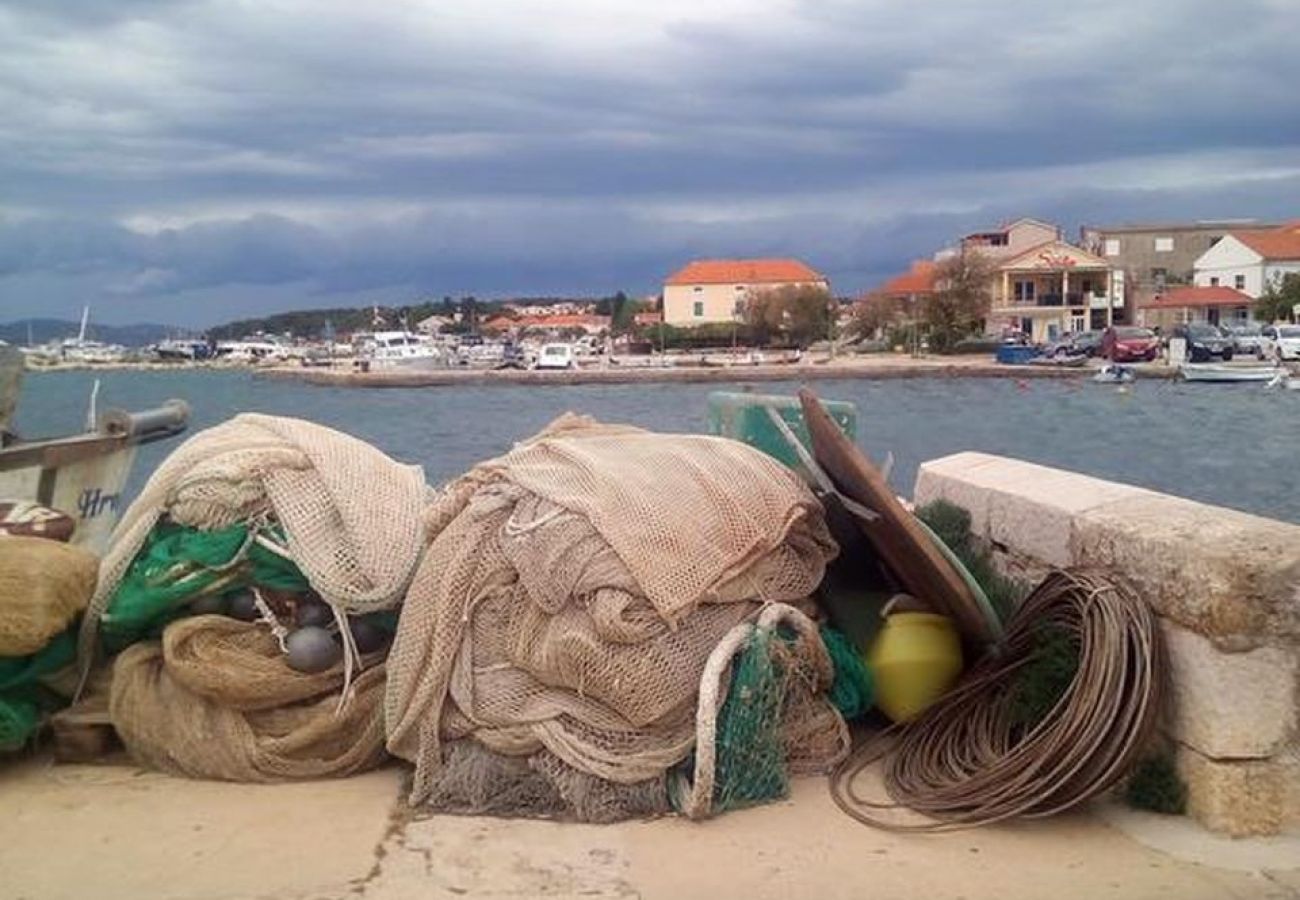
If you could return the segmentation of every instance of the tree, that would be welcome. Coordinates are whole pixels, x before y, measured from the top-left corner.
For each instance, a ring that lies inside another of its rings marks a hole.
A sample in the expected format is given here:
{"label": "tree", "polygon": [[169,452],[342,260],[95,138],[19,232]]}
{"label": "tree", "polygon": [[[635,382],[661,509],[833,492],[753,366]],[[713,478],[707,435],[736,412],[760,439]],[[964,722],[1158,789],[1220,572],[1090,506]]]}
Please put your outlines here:
{"label": "tree", "polygon": [[1283,278],[1271,280],[1264,293],[1255,301],[1253,313],[1256,320],[1262,322],[1273,322],[1281,320],[1295,320],[1295,307],[1300,306],[1300,273],[1288,273]]}
{"label": "tree", "polygon": [[907,312],[905,300],[900,296],[887,294],[877,291],[872,291],[853,304],[848,329],[850,336],[857,339],[873,339],[881,335],[884,330],[901,322]]}
{"label": "tree", "polygon": [[991,302],[990,288],[995,269],[991,259],[977,252],[964,252],[940,261],[935,268],[935,290],[922,303],[921,316],[924,323],[929,326],[931,346],[937,350],[944,350],[963,338],[982,330],[984,321],[989,313]]}
{"label": "tree", "polygon": [[804,347],[811,343],[828,337],[838,304],[825,289],[812,286],[787,285],[782,287],[751,291],[746,300],[743,317],[758,342],[765,344],[774,341]]}

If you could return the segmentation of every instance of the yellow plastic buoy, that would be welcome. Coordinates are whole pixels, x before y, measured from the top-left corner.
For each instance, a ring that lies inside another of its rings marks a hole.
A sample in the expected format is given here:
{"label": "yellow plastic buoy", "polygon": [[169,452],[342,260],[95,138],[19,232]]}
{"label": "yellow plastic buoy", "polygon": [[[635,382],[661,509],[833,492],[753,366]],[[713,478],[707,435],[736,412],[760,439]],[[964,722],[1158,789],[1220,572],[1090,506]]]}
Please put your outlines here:
{"label": "yellow plastic buoy", "polygon": [[889,615],[867,651],[866,659],[874,680],[877,706],[894,722],[906,722],[918,716],[952,687],[962,670],[961,644],[956,629],[947,617],[931,613],[903,612]]}

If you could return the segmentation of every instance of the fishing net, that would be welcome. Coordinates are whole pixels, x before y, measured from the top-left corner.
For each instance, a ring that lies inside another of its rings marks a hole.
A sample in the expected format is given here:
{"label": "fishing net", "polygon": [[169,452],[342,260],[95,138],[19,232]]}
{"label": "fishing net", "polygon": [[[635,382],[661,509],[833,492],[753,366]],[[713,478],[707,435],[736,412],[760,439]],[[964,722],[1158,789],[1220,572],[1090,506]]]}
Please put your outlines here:
{"label": "fishing net", "polygon": [[290,418],[244,414],[190,438],[157,469],[115,530],[82,631],[83,668],[87,665],[105,610],[134,559],[164,513],[175,524],[210,532],[272,521],[282,529],[285,549],[317,594],[334,608],[355,614],[395,607],[401,600],[425,544],[423,514],[427,489],[420,467],[401,465],[362,441],[325,427]]}
{"label": "fishing net", "polygon": [[190,777],[257,782],[344,776],[371,769],[385,759],[381,700],[384,683],[384,666],[373,658],[345,692],[342,665],[311,675],[288,668],[277,639],[262,626],[218,616],[193,616],[166,625],[161,642],[138,643],[122,652],[114,663],[109,707],[111,722],[132,757],[145,766]]}
{"label": "fishing net", "polygon": [[673,804],[692,819],[779,799],[788,793],[789,775],[826,772],[847,756],[851,741],[842,715],[824,698],[837,673],[816,625],[799,611],[785,604],[773,604],[763,609],[756,623],[742,623],[728,633],[711,654],[702,673],[697,718],[698,745],[691,765],[678,772],[672,783]]}
{"label": "fishing net", "polygon": [[76,643],[75,630],[70,628],[57,636],[36,653],[23,657],[0,657],[0,751],[9,752],[22,748],[38,730],[46,715],[66,705],[67,699],[49,685],[49,680],[74,662]]}
{"label": "fishing net", "polygon": [[56,541],[30,536],[2,536],[0,540],[0,658],[22,658],[38,652],[69,625],[86,607],[94,590],[98,563],[97,559],[85,550]]}
{"label": "fishing net", "polygon": [[498,815],[515,817],[568,819],[597,824],[658,816],[670,812],[665,775],[629,784],[610,782],[572,767],[545,749],[522,757],[492,751],[472,737],[446,743],[443,764],[432,780],[427,805],[442,812],[475,815]]}
{"label": "fishing net", "polygon": [[[467,796],[488,804],[472,785],[503,783],[476,772],[490,765],[524,775],[517,760],[531,760],[528,778],[545,773],[570,815],[584,802],[564,798],[563,785],[583,785],[589,795],[634,786],[638,801],[623,795],[592,801],[586,812],[607,805],[658,809],[666,772],[689,756],[696,745],[701,672],[721,639],[768,604],[802,600],[814,590],[835,550],[814,497],[786,468],[745,445],[719,438],[655,434],[568,416],[505,456],[481,465],[443,491],[426,515],[433,537],[406,598],[389,662],[385,705],[389,751],[416,764],[410,800],[452,805],[446,798]],[[822,690],[807,703],[783,707],[842,724]],[[826,749],[811,743],[794,751],[816,757]],[[525,797],[550,797],[545,791],[519,788]],[[481,750],[516,762],[483,759]],[[448,775],[457,765],[467,770],[463,778]],[[814,652],[803,642],[796,652]]]}
{"label": "fishing net", "polygon": [[304,594],[310,585],[292,560],[266,546],[283,542],[281,529],[267,526],[251,527],[239,524],[206,532],[161,520],[153,529],[115,590],[101,618],[101,631],[105,645],[113,652],[156,630],[180,613],[187,604],[204,597],[229,593],[251,586]]}

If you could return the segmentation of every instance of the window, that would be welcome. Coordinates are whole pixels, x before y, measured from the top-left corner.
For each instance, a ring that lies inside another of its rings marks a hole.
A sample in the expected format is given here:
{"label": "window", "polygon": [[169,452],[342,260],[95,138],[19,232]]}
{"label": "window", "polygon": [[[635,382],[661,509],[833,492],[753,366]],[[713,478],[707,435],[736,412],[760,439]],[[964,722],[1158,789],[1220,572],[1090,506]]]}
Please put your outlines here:
{"label": "window", "polygon": [[1238,274],[1234,276],[1234,287],[1238,290],[1245,290],[1245,274]]}
{"label": "window", "polygon": [[1104,254],[1109,257],[1114,256],[1118,256],[1120,253],[1120,239],[1106,239],[1104,246]]}
{"label": "window", "polygon": [[1166,284],[1168,274],[1166,268],[1153,268],[1151,271],[1151,279],[1158,290],[1163,290]]}
{"label": "window", "polygon": [[1219,286],[1220,280],[1218,276],[1212,276],[1209,280],[1209,286]]}
{"label": "window", "polygon": [[1032,302],[1035,296],[1035,283],[1031,280],[1018,280],[1013,283],[1014,294],[1015,301]]}
{"label": "window", "polygon": [[734,290],[738,292],[743,291],[745,290],[745,286],[743,285],[735,285]]}
{"label": "window", "polygon": [[700,286],[694,286],[693,288],[693,292],[698,293],[702,292],[703,288]]}
{"label": "window", "polygon": [[1155,237],[1155,252],[1172,252],[1174,248],[1173,245],[1173,237]]}
{"label": "window", "polygon": [[693,305],[693,315],[696,317],[703,317],[704,313],[704,303],[701,301],[695,301]]}
{"label": "window", "polygon": [[737,298],[734,303],[733,310],[733,317],[741,317],[745,311],[746,303],[743,298]]}

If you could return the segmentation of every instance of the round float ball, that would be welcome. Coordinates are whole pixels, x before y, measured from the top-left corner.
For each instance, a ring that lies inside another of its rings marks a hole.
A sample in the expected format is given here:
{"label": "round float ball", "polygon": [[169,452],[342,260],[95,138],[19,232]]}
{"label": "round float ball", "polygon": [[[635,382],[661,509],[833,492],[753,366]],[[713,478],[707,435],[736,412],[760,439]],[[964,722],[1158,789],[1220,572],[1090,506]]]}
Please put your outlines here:
{"label": "round float ball", "polygon": [[243,591],[230,598],[227,615],[243,621],[254,621],[260,616],[260,612],[257,608],[255,598],[250,591]]}
{"label": "round float ball", "polygon": [[358,617],[350,619],[350,630],[358,651],[363,654],[371,653],[380,649],[386,644],[389,638],[388,632],[373,621],[365,617]]}
{"label": "round float ball", "polygon": [[338,662],[342,655],[342,648],[327,630],[318,626],[308,626],[297,629],[289,634],[286,641],[288,665],[295,670],[306,673],[315,673],[325,671]]}
{"label": "round float ball", "polygon": [[299,603],[296,609],[296,624],[300,627],[313,626],[326,627],[334,622],[334,613],[328,605],[321,601],[313,599],[306,599]]}
{"label": "round float ball", "polygon": [[215,595],[204,595],[190,603],[191,612],[195,615],[224,615],[228,611],[225,596]]}

